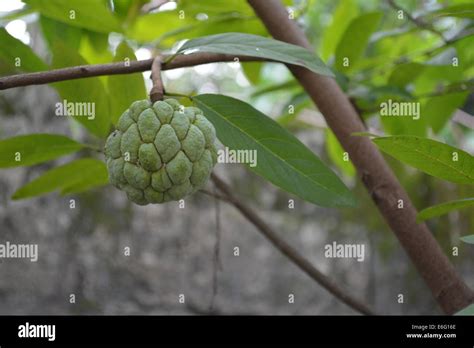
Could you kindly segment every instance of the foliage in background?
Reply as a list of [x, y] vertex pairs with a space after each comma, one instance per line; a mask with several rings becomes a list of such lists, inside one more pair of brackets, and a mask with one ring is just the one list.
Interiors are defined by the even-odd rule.
[[[365, 123], [386, 137], [373, 139], [381, 150], [401, 161], [433, 176], [460, 184], [457, 189], [460, 194], [471, 197], [474, 172], [473, 158], [469, 153], [474, 149], [474, 133], [465, 120], [472, 116], [455, 117], [461, 108], [468, 114], [474, 114], [472, 95], [474, 76], [474, 3], [463, 0], [424, 2], [411, 0], [395, 1], [397, 5], [407, 11], [402, 15], [386, 1], [339, 0], [317, 0], [285, 1], [296, 21], [304, 27], [322, 61], [308, 52], [264, 38], [268, 33], [244, 0], [179, 0], [175, 7], [167, 4], [161, 8], [147, 8], [145, 0], [71, 0], [26, 0], [24, 9], [0, 17], [0, 25], [5, 26], [13, 20], [20, 18], [39, 26], [51, 55], [42, 59], [29, 47], [0, 27], [0, 71], [2, 75], [38, 71], [67, 66], [136, 59], [135, 52], [144, 47], [152, 53], [165, 52], [181, 53], [186, 49], [253, 55], [306, 66], [314, 71], [334, 76], [341, 87], [351, 98]], [[272, 63], [243, 63], [242, 68], [251, 85], [247, 98], [256, 106], [265, 106], [280, 124], [275, 133], [282, 134], [284, 127], [294, 132], [307, 129], [324, 129], [328, 159], [347, 183], [352, 183], [356, 172], [333, 134], [321, 123], [308, 122], [304, 114], [318, 115], [309, 99], [288, 73], [283, 73]], [[75, 118], [89, 133], [89, 141], [99, 147], [126, 105], [137, 99], [144, 99], [146, 92], [143, 74], [135, 74], [68, 81], [53, 84], [60, 97], [69, 101], [92, 102], [97, 106], [95, 119], [92, 123], [85, 118]], [[273, 179], [270, 166], [260, 174], [282, 188], [314, 203], [327, 204], [335, 193], [344, 191], [337, 178], [314, 155], [299, 173], [294, 167], [288, 169], [291, 177], [301, 175], [319, 185], [327, 179], [309, 177], [315, 166], [321, 166], [328, 172], [330, 184], [328, 194], [313, 194], [309, 197], [300, 189], [308, 182], [300, 178], [286, 183]], [[419, 103], [421, 117], [379, 117], [380, 105], [388, 100]], [[472, 198], [465, 198], [428, 208], [419, 213], [420, 220], [433, 218], [461, 208], [472, 211]], [[41, 157], [24, 157], [21, 162], [4, 159], [3, 167], [41, 163], [80, 149], [81, 144], [63, 148], [55, 146], [53, 153], [42, 152]], [[224, 114], [212, 120], [223, 135], [220, 139], [227, 146], [241, 146], [242, 142], [226, 137], [232, 128], [221, 125], [231, 114]], [[278, 166], [295, 161], [291, 152], [274, 143]], [[78, 185], [74, 192], [91, 188], [86, 185], [79, 185], [71, 175], [71, 182], [49, 186], [49, 191], [60, 189], [64, 193], [71, 192], [65, 187]], [[10, 138], [0, 142], [0, 152], [9, 153], [9, 145], [24, 146], [31, 140]], [[38, 180], [46, 180], [61, 172], [57, 167], [43, 174]], [[80, 162], [84, 171], [93, 171], [97, 162]], [[257, 117], [245, 126], [260, 126], [259, 122], [271, 122], [264, 118]], [[406, 167], [395, 167], [399, 177], [411, 175]], [[107, 179], [99, 175], [93, 187], [107, 184]], [[30, 190], [28, 195], [16, 194], [15, 199], [46, 192]], [[419, 201], [421, 207], [436, 203], [432, 198]], [[234, 111], [247, 110], [248, 105], [238, 105]], [[253, 135], [246, 143], [258, 141], [260, 135]], [[452, 162], [453, 151], [459, 154], [459, 161]], [[76, 10], [74, 20], [70, 16], [71, 7]], [[33, 187], [34, 181], [20, 191]], [[49, 144], [38, 139], [39, 146]], [[211, 115], [213, 107], [212, 102], [208, 107]], [[256, 46], [269, 49], [257, 51]], [[249, 136], [239, 131], [239, 137]], [[20, 56], [21, 64], [15, 64]]]

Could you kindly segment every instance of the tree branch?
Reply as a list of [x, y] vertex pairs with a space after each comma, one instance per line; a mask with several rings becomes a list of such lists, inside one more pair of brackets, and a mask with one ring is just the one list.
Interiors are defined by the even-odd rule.
[[[129, 74], [151, 70], [152, 65], [154, 58], [137, 61], [90, 65], [77, 66], [38, 72], [13, 75], [7, 76], [0, 78], [0, 90], [30, 85], [38, 85], [62, 81], [106, 75]], [[162, 64], [161, 70], [167, 70], [218, 62], [234, 62], [237, 57], [239, 61], [262, 61], [263, 59], [254, 57], [207, 53], [195, 53], [193, 54], [176, 56], [172, 61]], [[165, 55], [163, 61], [170, 57]]]
[[250, 208], [241, 201], [232, 193], [232, 189], [221, 179], [213, 173], [211, 177], [217, 188], [227, 197], [226, 201], [231, 204], [267, 238], [278, 250], [315, 281], [337, 298], [356, 311], [368, 315], [373, 315], [374, 313], [366, 304], [356, 299], [348, 292], [339, 287], [334, 281], [322, 273], [317, 269], [295, 249], [287, 243]]
[[[445, 313], [452, 314], [464, 308], [474, 301], [474, 294], [460, 277], [425, 224], [418, 224], [416, 220], [417, 212], [408, 195], [395, 176], [374, 144], [366, 137], [350, 136], [355, 132], [367, 131], [357, 113], [334, 79], [314, 73], [304, 68], [289, 66], [291, 71], [305, 89], [325, 118], [327, 123], [349, 155], [374, 202], [431, 290], [436, 300]], [[314, 51], [304, 34], [295, 23], [289, 19], [287, 11], [279, 0], [247, 0], [275, 39], [305, 47], [314, 53]], [[403, 209], [398, 209], [398, 203], [401, 199], [404, 205]]]

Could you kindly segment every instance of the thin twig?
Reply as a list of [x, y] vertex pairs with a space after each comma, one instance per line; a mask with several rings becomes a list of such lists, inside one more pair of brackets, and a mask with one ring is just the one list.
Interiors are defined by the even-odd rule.
[[415, 25], [421, 29], [430, 31], [438, 36], [446, 43], [448, 43], [448, 41], [441, 32], [436, 29], [430, 24], [418, 18], [413, 17], [411, 14], [402, 7], [397, 4], [396, 4], [395, 0], [387, 0], [391, 7], [392, 7], [396, 10], [401, 11], [407, 16], [408, 20], [415, 24]]
[[[215, 204], [216, 236], [214, 248], [213, 261], [213, 270], [212, 293], [210, 309], [210, 313], [214, 311], [216, 304], [216, 299], [218, 292], [218, 279], [219, 271], [222, 267], [220, 260], [220, 251], [221, 231], [220, 208], [220, 203], [217, 197], [218, 193], [215, 192], [216, 196], [214, 200]], [[214, 187], [214, 191], [218, 191], [216, 187]]]
[[[13, 75], [7, 76], [0, 78], [0, 90], [30, 85], [38, 85], [68, 80], [108, 75], [125, 74], [135, 73], [150, 70], [154, 59], [132, 61], [125, 64], [122, 62], [102, 64], [77, 66], [38, 72]], [[264, 59], [254, 57], [207, 53], [194, 53], [187, 55], [178, 55], [172, 61], [162, 64], [161, 70], [166, 70], [187, 67], [193, 67], [197, 65], [220, 62], [245, 61], [264, 61]], [[164, 55], [162, 59], [165, 62], [168, 56]]]
[[356, 311], [368, 315], [373, 315], [374, 313], [366, 304], [353, 297], [350, 293], [343, 289], [331, 279], [313, 266], [310, 261], [303, 256], [295, 249], [285, 241], [249, 207], [234, 195], [231, 188], [221, 179], [215, 173], [210, 176], [218, 189], [228, 198], [227, 201], [231, 203], [248, 220], [284, 255], [324, 288], [333, 295], [347, 305]]
[[217, 193], [205, 190], [206, 189], [202, 189], [198, 191], [200, 192], [207, 195], [218, 199], [226, 202], [231, 203], [228, 198], [229, 197], [226, 197]]

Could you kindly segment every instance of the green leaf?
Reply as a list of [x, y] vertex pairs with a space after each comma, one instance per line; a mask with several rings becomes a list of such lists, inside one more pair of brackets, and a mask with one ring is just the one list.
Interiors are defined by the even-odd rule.
[[374, 133], [366, 132], [354, 132], [349, 135], [354, 136], [359, 136], [364, 137], [377, 138], [380, 136]]
[[[369, 113], [377, 112], [386, 134], [397, 135], [404, 135], [425, 136], [427, 127], [426, 122], [426, 117], [420, 111], [420, 107], [415, 101], [412, 95], [403, 88], [392, 85], [380, 86], [364, 88], [357, 88], [348, 92], [358, 98], [358, 105], [363, 109], [367, 109]], [[396, 116], [392, 116], [391, 110], [394, 110]]]
[[[307, 108], [311, 108], [313, 104], [306, 92], [301, 89], [300, 85], [295, 91], [295, 88], [290, 88], [285, 92], [288, 94], [292, 94], [285, 107], [281, 110], [282, 113], [274, 120], [287, 129], [290, 129], [290, 127], [314, 127], [314, 125], [309, 124], [309, 123], [299, 119], [299, 117], [302, 111]], [[290, 110], [290, 105], [292, 107]]]
[[[188, 10], [184, 10], [185, 16], [181, 17], [182, 9], [178, 9], [169, 11], [163, 11], [139, 16], [135, 22], [127, 30], [127, 37], [145, 43], [152, 41], [156, 44], [166, 47], [172, 46], [179, 40], [188, 39], [225, 32], [240, 32], [256, 34], [266, 34], [265, 28], [259, 19], [255, 17], [233, 11], [231, 12], [213, 15], [206, 20], [199, 20], [195, 18], [197, 14], [193, 16]], [[208, 13], [200, 11], [199, 13]]]
[[[135, 74], [121, 75], [112, 75], [108, 77], [108, 83], [107, 83], [109, 94], [114, 97], [114, 101], [111, 105], [111, 111], [112, 123], [115, 124], [123, 112], [135, 101], [145, 99], [147, 98], [145, 83], [143, 76], [140, 72]], [[133, 51], [124, 40], [117, 48], [116, 53], [114, 58], [114, 62], [122, 62], [125, 64], [131, 61], [135, 61], [136, 57]]]
[[[198, 2], [194, 0], [181, 0], [177, 2], [177, 8], [174, 10], [158, 12], [139, 17], [131, 30], [137, 40], [142, 41], [151, 41], [157, 39], [160, 45], [167, 47], [174, 45], [176, 41], [227, 32], [239, 32], [260, 35], [265, 35], [267, 31], [252, 9], [246, 1], [238, 0], [199, 0]], [[205, 13], [205, 19], [202, 18]]]
[[398, 87], [403, 87], [410, 83], [417, 78], [419, 74], [421, 74], [425, 66], [422, 64], [414, 62], [409, 63], [401, 64], [395, 66], [390, 75], [388, 82], [390, 85], [394, 85]]
[[77, 27], [71, 26], [47, 17], [40, 15], [40, 20], [39, 20], [43, 36], [48, 45], [51, 51], [53, 50], [55, 41], [59, 40], [65, 43], [75, 50], [78, 50], [81, 41], [82, 29]]
[[437, 90], [439, 86], [454, 82], [458, 82], [464, 80], [466, 76], [464, 73], [462, 68], [451, 65], [425, 65], [422, 71], [413, 82], [415, 87], [415, 94], [420, 95], [430, 93]]
[[260, 74], [263, 66], [263, 63], [259, 62], [242, 62], [241, 66], [246, 77], [249, 81], [250, 83], [255, 85], [259, 83], [260, 78]]
[[462, 310], [456, 313], [455, 315], [474, 315], [474, 304], [472, 304]]
[[[78, 53], [86, 60], [91, 64], [104, 64], [109, 63], [113, 58], [113, 56], [109, 49], [108, 34], [94, 32], [88, 30], [84, 30], [82, 37], [81, 44]], [[105, 83], [106, 81], [105, 77], [101, 80]]]
[[205, 94], [193, 97], [194, 102], [201, 108], [206, 116], [215, 126], [219, 140], [231, 150], [255, 150], [257, 154], [257, 166], [249, 168], [275, 185], [303, 199], [318, 205], [327, 206], [352, 206], [356, 203], [350, 191], [330, 169], [312, 152], [294, 136], [273, 120], [246, 103], [230, 97], [211, 94]]
[[[346, 71], [350, 71], [357, 63], [365, 51], [371, 35], [378, 27], [382, 17], [382, 12], [373, 12], [364, 14], [356, 18], [349, 24], [337, 46], [336, 51], [336, 55], [335, 65], [338, 70], [343, 72]], [[348, 66], [343, 66], [346, 57], [348, 60]]]
[[283, 91], [287, 92], [291, 90], [300, 89], [301, 89], [301, 85], [295, 79], [291, 79], [280, 83], [273, 84], [266, 86], [260, 88], [256, 90], [251, 95], [251, 97], [257, 97], [269, 93]]
[[180, 19], [178, 11], [162, 11], [155, 13], [151, 13], [139, 16], [130, 27], [126, 29], [127, 37], [142, 42], [149, 42], [159, 38], [169, 31], [174, 29], [178, 29], [186, 23], [187, 19]]
[[408, 135], [422, 137], [426, 136], [427, 132], [427, 125], [426, 125], [428, 116], [423, 118], [424, 114], [420, 111], [421, 116], [417, 119], [410, 115], [394, 116], [379, 116], [384, 129], [385, 133], [393, 135]]
[[[459, 62], [463, 62], [458, 67], [463, 70], [467, 70], [474, 66], [474, 50], [471, 48], [474, 47], [474, 35], [467, 35], [462, 39], [454, 43], [453, 46], [455, 47], [457, 55]], [[471, 74], [472, 77], [472, 71]]]
[[180, 0], [178, 5], [178, 9], [185, 11], [186, 14], [196, 15], [200, 13], [205, 13], [209, 15], [216, 15], [227, 12], [236, 12], [243, 13], [249, 15], [254, 14], [252, 9], [247, 2], [240, 0], [200, 0], [197, 2], [194, 0]]
[[8, 24], [9, 22], [26, 16], [34, 12], [31, 8], [25, 7], [24, 8], [12, 11], [0, 11], [0, 26], [4, 26]]
[[105, 33], [116, 32], [121, 32], [120, 22], [107, 7], [105, 1], [91, 0], [70, 0], [66, 1], [62, 0], [25, 0], [23, 1], [45, 16], [76, 27], [85, 28], [93, 31]]
[[87, 158], [74, 161], [47, 171], [40, 176], [19, 189], [13, 194], [12, 199], [17, 200], [37, 196], [57, 190], [60, 190], [62, 194], [82, 192], [91, 188], [108, 184], [108, 174], [105, 164], [101, 161], [91, 158]]
[[31, 165], [51, 160], [67, 154], [75, 152], [81, 149], [84, 146], [65, 136], [52, 134], [32, 134], [30, 135], [22, 135], [2, 140], [0, 140], [0, 168]]
[[422, 105], [421, 110], [422, 117], [425, 117], [435, 133], [441, 131], [444, 126], [459, 106], [460, 107], [463, 105], [469, 92], [462, 92], [460, 93], [452, 93], [434, 97], [430, 98]]
[[332, 131], [328, 128], [326, 131], [326, 146], [327, 152], [329, 156], [332, 161], [338, 168], [342, 170], [342, 172], [351, 177], [355, 176], [355, 169], [351, 161], [344, 161], [344, 153], [345, 151], [340, 144], [338, 140]]
[[474, 184], [474, 157], [462, 150], [434, 140], [412, 136], [394, 136], [390, 137], [380, 137], [373, 140], [381, 150], [397, 159], [422, 171], [433, 176], [455, 183], [468, 184]]
[[464, 242], [470, 244], [474, 244], [474, 235], [469, 235], [467, 236], [461, 237], [460, 239]]
[[[55, 83], [53, 85], [58, 91], [62, 100], [58, 103], [78, 103], [73, 105], [82, 105], [86, 106], [87, 110], [83, 108], [81, 115], [71, 116], [67, 116], [79, 122], [93, 134], [99, 137], [105, 138], [109, 134], [111, 125], [111, 118], [109, 106], [109, 99], [102, 81], [98, 77], [94, 78], [80, 79]], [[88, 64], [85, 60], [72, 49], [60, 41], [54, 42], [53, 55], [53, 66], [56, 68]], [[94, 115], [90, 116], [85, 111], [94, 111]]]
[[440, 9], [436, 11], [431, 12], [426, 16], [431, 18], [442, 17], [450, 17], [469, 18], [474, 19], [474, 3], [466, 3], [464, 4], [459, 4], [446, 7]]
[[183, 27], [182, 23], [176, 30], [169, 31], [160, 38], [159, 42], [168, 46], [173, 45], [178, 40], [197, 38], [211, 35], [227, 33], [244, 33], [258, 35], [266, 35], [267, 32], [261, 21], [256, 16], [250, 16], [234, 12], [230, 13], [226, 13], [212, 17], [204, 21], [197, 21], [194, 23]]
[[418, 221], [421, 221], [446, 214], [454, 210], [457, 210], [469, 207], [474, 206], [474, 198], [468, 198], [466, 199], [456, 200], [447, 202], [440, 204], [424, 209], [418, 213], [417, 217]]
[[358, 12], [357, 5], [354, 0], [340, 0], [338, 6], [334, 12], [332, 21], [330, 25], [323, 31], [322, 42], [320, 52], [322, 59], [326, 61], [331, 55], [335, 53], [336, 46], [344, 32], [353, 18], [357, 16]]
[[239, 33], [225, 33], [198, 38], [187, 41], [177, 52], [177, 54], [188, 53], [192, 51], [198, 51], [257, 57], [304, 67], [316, 73], [330, 76], [334, 76], [330, 69], [314, 54], [302, 47], [290, 44], [284, 42], [255, 35]]
[[28, 72], [47, 70], [48, 66], [36, 55], [30, 47], [19, 40], [10, 35], [4, 28], [0, 28], [0, 62], [5, 64], [13, 70]]

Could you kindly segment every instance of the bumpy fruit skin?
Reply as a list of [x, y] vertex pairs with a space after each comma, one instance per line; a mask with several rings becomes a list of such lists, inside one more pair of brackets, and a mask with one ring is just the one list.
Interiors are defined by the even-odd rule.
[[110, 182], [119, 189], [125, 192], [130, 200], [140, 205], [144, 205], [152, 203], [162, 203], [174, 200], [179, 200], [203, 187], [206, 183], [217, 160], [217, 154], [215, 146], [215, 127], [206, 119], [201, 110], [195, 107], [184, 107], [177, 101], [173, 99], [166, 99], [152, 104], [147, 100], [135, 101], [121, 116], [117, 125], [117, 130], [110, 134], [105, 144], [105, 153]]

